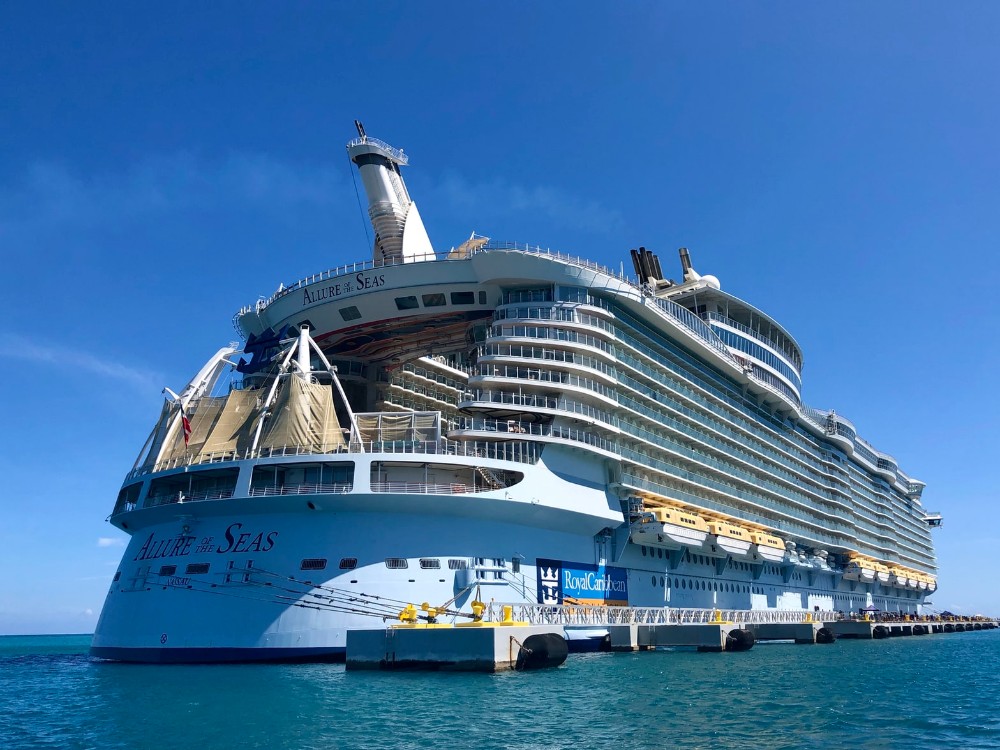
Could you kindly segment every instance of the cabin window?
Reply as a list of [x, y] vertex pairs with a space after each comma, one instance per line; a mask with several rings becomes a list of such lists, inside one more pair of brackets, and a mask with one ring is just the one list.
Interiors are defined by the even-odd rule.
[[487, 296], [485, 291], [479, 291], [478, 296], [480, 305], [487, 305]]
[[468, 305], [475, 304], [475, 296], [474, 292], [469, 291], [467, 292], [452, 292], [450, 296], [451, 298], [451, 304], [456, 305]]
[[463, 559], [448, 559], [448, 565], [449, 569], [454, 570], [461, 570], [467, 568], [467, 561]]
[[165, 565], [160, 568], [159, 575], [165, 577], [174, 575], [176, 571], [176, 565]]
[[419, 308], [419, 304], [417, 300], [416, 296], [409, 296], [405, 297], [398, 297], [394, 299], [398, 310], [406, 310]]
[[403, 558], [385, 558], [385, 564], [388, 569], [404, 569], [408, 568], [408, 561]]
[[327, 559], [313, 558], [302, 559], [300, 566], [300, 569], [304, 571], [307, 570], [324, 570], [327, 566]]
[[419, 562], [421, 569], [438, 569], [441, 567], [439, 559], [427, 558], [421, 558]]
[[116, 571], [115, 576], [114, 574], [113, 582], [118, 582], [120, 579], [121, 575], [121, 571]]
[[353, 321], [361, 318], [361, 314], [359, 310], [356, 306], [348, 306], [339, 310], [340, 315], [344, 321]]
[[425, 307], [443, 306], [446, 305], [446, 296], [442, 293], [422, 294], [422, 302]]
[[210, 563], [194, 563], [186, 565], [186, 574], [204, 574], [209, 572], [210, 567]]
[[358, 563], [357, 558], [349, 557], [345, 557], [340, 560], [339, 565], [339, 569], [344, 570], [352, 570], [356, 568]]

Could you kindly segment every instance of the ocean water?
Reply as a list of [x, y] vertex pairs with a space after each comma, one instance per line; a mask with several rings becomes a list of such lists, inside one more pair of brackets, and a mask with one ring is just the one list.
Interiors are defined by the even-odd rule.
[[340, 665], [147, 666], [101, 662], [88, 657], [89, 636], [0, 636], [0, 748], [185, 748], [575, 748], [901, 748], [1000, 748], [1000, 630], [871, 641], [840, 641], [832, 645], [757, 644], [750, 652], [717, 654], [675, 650], [622, 654], [574, 655], [559, 669], [525, 673], [477, 674], [410, 672], [348, 672]]

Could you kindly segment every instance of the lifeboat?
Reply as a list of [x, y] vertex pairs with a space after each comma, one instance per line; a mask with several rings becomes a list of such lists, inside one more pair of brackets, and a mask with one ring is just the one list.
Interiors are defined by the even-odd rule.
[[908, 575], [907, 570], [896, 567], [889, 569], [890, 577], [890, 582], [897, 587], [906, 587], [908, 584]]
[[928, 587], [928, 577], [924, 574], [918, 574], [917, 581], [919, 590], [926, 591]]
[[699, 549], [705, 544], [709, 531], [707, 523], [697, 514], [673, 508], [655, 508], [649, 510], [646, 517], [632, 526], [633, 541], [650, 546], [676, 550], [686, 547], [690, 549]]
[[785, 556], [785, 544], [781, 539], [763, 532], [751, 532], [749, 535], [752, 547], [752, 551], [768, 562], [775, 563], [781, 562]]
[[849, 562], [844, 571], [844, 579], [870, 583], [874, 582], [876, 575], [873, 561], [860, 557], [856, 557]]
[[709, 540], [711, 546], [717, 547], [717, 550], [710, 550], [709, 554], [715, 551], [716, 556], [722, 556], [727, 553], [735, 557], [748, 558], [751, 544], [750, 531], [740, 526], [723, 521], [708, 521], [709, 533], [715, 538]]
[[937, 587], [936, 582], [936, 578], [929, 575], [927, 583], [927, 592], [934, 592]]
[[874, 562], [873, 565], [874, 566], [876, 579], [879, 583], [887, 585], [889, 584], [891, 575], [888, 566], [878, 562]]

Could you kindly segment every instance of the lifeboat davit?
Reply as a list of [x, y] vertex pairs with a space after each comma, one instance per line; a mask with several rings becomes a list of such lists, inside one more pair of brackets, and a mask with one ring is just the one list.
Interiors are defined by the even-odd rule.
[[908, 575], [905, 570], [898, 568], [890, 568], [890, 582], [897, 587], [906, 587], [908, 584]]

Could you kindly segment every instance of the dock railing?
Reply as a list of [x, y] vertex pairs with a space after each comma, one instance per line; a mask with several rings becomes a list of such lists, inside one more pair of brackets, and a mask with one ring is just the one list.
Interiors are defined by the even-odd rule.
[[697, 608], [643, 607], [582, 605], [510, 604], [490, 602], [484, 612], [484, 621], [499, 622], [504, 618], [503, 607], [511, 606], [513, 620], [528, 622], [534, 625], [556, 625], [599, 626], [637, 624], [646, 625], [669, 624], [706, 624], [721, 621], [749, 624], [801, 623], [809, 616], [812, 621], [833, 621], [839, 617], [835, 611], [705, 609]]

